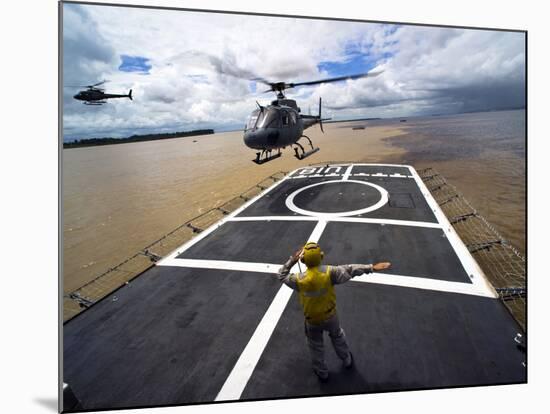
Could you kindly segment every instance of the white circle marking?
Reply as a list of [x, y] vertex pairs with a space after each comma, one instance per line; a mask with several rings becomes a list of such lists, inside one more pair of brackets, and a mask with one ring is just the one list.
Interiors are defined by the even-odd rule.
[[[383, 187], [366, 181], [350, 180], [331, 180], [312, 184], [301, 188], [295, 191], [288, 196], [285, 203], [290, 210], [299, 214], [318, 217], [320, 216], [329, 217], [344, 217], [367, 213], [380, 208], [388, 202], [388, 192]], [[350, 211], [331, 213], [326, 213], [306, 210], [300, 208], [294, 204], [294, 198], [303, 191], [314, 187], [331, 183], [355, 183], [369, 186], [375, 188], [380, 193], [381, 197], [379, 201], [373, 205], [362, 209]]]

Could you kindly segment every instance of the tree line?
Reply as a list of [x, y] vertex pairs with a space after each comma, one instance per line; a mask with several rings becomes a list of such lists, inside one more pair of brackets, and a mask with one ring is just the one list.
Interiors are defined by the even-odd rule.
[[63, 148], [69, 148], [93, 146], [117, 144], [155, 140], [159, 140], [192, 136], [212, 134], [214, 133], [214, 129], [198, 129], [200, 130], [184, 131], [169, 133], [161, 133], [153, 134], [135, 135], [125, 138], [119, 138], [107, 137], [101, 138], [79, 139], [72, 141], [63, 143]]

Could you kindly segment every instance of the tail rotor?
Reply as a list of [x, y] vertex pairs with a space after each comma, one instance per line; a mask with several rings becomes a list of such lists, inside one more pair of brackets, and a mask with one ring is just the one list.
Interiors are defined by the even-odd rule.
[[322, 121], [322, 99], [320, 96], [319, 101], [319, 110], [318, 115], [320, 128], [323, 133], [324, 133]]

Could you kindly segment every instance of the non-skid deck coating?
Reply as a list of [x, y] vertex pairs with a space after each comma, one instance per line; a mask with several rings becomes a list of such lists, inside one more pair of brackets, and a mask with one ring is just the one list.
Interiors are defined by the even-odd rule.
[[[299, 169], [171, 254], [146, 273], [64, 325], [64, 382], [69, 384], [85, 409], [114, 408], [353, 393], [526, 382], [525, 355], [515, 347], [514, 337], [519, 328], [502, 304], [412, 167], [405, 166], [345, 164]], [[307, 241], [318, 241], [325, 252], [325, 262], [331, 264], [391, 262], [393, 267], [384, 272], [360, 276], [336, 288], [338, 312], [355, 359], [355, 368], [343, 371], [326, 337], [326, 356], [330, 371], [330, 382], [321, 384], [312, 373], [303, 327], [303, 318], [295, 293], [277, 281], [274, 274], [291, 253]]]

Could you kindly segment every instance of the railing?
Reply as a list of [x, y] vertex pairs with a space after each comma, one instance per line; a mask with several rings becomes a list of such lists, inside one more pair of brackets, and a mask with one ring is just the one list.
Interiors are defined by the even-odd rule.
[[525, 331], [526, 317], [526, 265], [525, 258], [505, 239], [498, 232], [486, 219], [477, 212], [457, 189], [446, 181], [442, 176], [431, 168], [417, 171], [424, 182], [458, 234], [476, 260], [499, 295], [502, 302]]
[[[117, 265], [106, 270], [75, 290], [64, 294], [63, 299], [63, 319], [65, 323], [121, 287], [129, 283], [135, 278], [153, 266], [159, 260], [202, 231], [242, 205], [285, 176], [286, 172], [279, 171], [266, 178], [220, 206], [213, 208], [187, 221], [142, 249], [131, 257], [127, 258]], [[112, 300], [117, 300], [115, 295]]]

